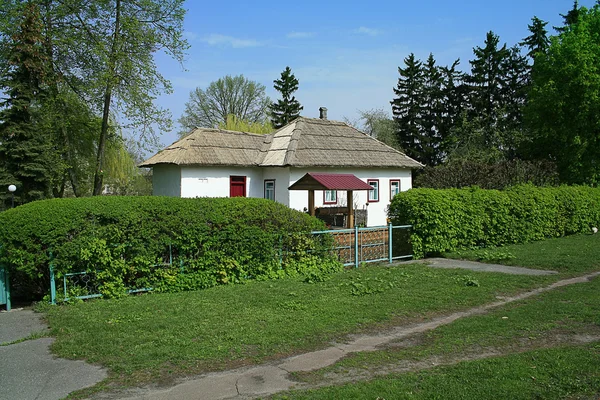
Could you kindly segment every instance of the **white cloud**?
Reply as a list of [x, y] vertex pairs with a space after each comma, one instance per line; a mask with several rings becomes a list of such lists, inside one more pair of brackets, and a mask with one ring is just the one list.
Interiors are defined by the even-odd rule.
[[288, 33], [286, 36], [287, 38], [296, 39], [310, 38], [315, 36], [315, 33], [313, 32], [296, 32], [295, 31]]
[[355, 33], [368, 35], [371, 36], [376, 36], [382, 33], [382, 31], [377, 29], [361, 26], [360, 28], [354, 30]]
[[204, 37], [200, 40], [212, 46], [217, 46], [221, 45], [230, 46], [234, 48], [241, 48], [256, 47], [263, 46], [263, 44], [256, 40], [252, 39], [242, 39], [224, 35], [218, 34], [211, 34]]

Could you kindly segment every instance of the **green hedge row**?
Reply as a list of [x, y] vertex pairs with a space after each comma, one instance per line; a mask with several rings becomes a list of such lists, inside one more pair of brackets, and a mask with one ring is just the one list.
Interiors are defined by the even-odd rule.
[[421, 258], [427, 255], [466, 248], [496, 246], [517, 243], [522, 243], [583, 232], [589, 232], [592, 227], [600, 227], [600, 188], [566, 186], [556, 187], [536, 187], [532, 185], [518, 185], [503, 191], [472, 188], [435, 190], [437, 189], [414, 189], [398, 194], [390, 204], [389, 215], [394, 224], [413, 224], [411, 239], [415, 257]]
[[[96, 271], [93, 279], [100, 283], [96, 289], [106, 296], [121, 296], [128, 288], [153, 287], [157, 290], [170, 291], [204, 288], [219, 284], [239, 282], [248, 279], [265, 279], [326, 269], [339, 269], [339, 263], [314, 253], [309, 249], [330, 244], [315, 243], [309, 231], [324, 229], [324, 224], [319, 220], [275, 202], [262, 199], [238, 198], [210, 198], [188, 199], [160, 197], [95, 197], [91, 198], [45, 200], [24, 205], [0, 214], [0, 264], [8, 266], [13, 275], [13, 282], [24, 291], [32, 291], [39, 295], [48, 292], [50, 251], [58, 278], [69, 272]], [[172, 266], [159, 265], [169, 260], [171, 247], [173, 260]]]

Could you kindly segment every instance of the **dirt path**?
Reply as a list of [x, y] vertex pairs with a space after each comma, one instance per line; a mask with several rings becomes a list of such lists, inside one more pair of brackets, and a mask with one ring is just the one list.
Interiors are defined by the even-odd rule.
[[[250, 399], [260, 396], [266, 396], [293, 388], [303, 389], [316, 386], [292, 381], [288, 374], [294, 372], [307, 372], [317, 370], [332, 365], [347, 355], [355, 352], [374, 351], [387, 344], [449, 324], [460, 318], [482, 314], [491, 309], [534, 296], [561, 287], [586, 282], [600, 275], [600, 271], [583, 276], [559, 281], [546, 287], [540, 288], [482, 306], [440, 317], [427, 322], [406, 326], [397, 327], [382, 334], [374, 335], [352, 335], [346, 343], [339, 343], [325, 349], [295, 356], [274, 363], [209, 374], [186, 380], [168, 389], [144, 388], [136, 389], [125, 393], [102, 396], [106, 398], [116, 398], [133, 400], [200, 399]], [[427, 360], [404, 367], [411, 369], [430, 367], [436, 365], [436, 360]], [[497, 355], [493, 349], [486, 353], [481, 353], [476, 357], [481, 358]], [[354, 374], [353, 379], [361, 379]], [[400, 368], [395, 371], [407, 370]], [[462, 361], [457, 358], [454, 362]], [[385, 370], [389, 373], [394, 370]], [[442, 365], [442, 360], [437, 360]]]

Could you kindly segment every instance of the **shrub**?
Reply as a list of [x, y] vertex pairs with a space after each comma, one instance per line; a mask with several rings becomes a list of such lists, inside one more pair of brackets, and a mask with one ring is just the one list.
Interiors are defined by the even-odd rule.
[[514, 185], [530, 183], [539, 186], [557, 186], [559, 181], [558, 173], [554, 164], [547, 161], [525, 161], [516, 159], [508, 161], [502, 161], [494, 163], [472, 160], [455, 160], [433, 167], [429, 166], [420, 171], [416, 171], [413, 187], [438, 189], [461, 188], [475, 186], [485, 189], [496, 189], [501, 190]]
[[394, 224], [412, 224], [411, 240], [415, 257], [420, 258], [426, 255], [467, 248], [484, 247], [527, 242], [582, 232], [589, 232], [591, 228], [600, 224], [600, 189], [587, 187], [536, 187], [532, 185], [518, 185], [503, 191], [475, 188], [438, 190], [434, 189], [413, 189], [396, 195], [389, 207], [389, 216]]
[[[195, 289], [265, 277], [274, 277], [297, 274], [307, 260], [311, 270], [320, 266], [306, 250], [313, 244], [312, 236], [307, 232], [324, 229], [324, 224], [315, 218], [268, 200], [245, 198], [210, 198], [188, 199], [160, 197], [96, 197], [90, 198], [45, 200], [24, 205], [0, 214], [0, 263], [8, 266], [16, 280], [38, 295], [43, 295], [49, 288], [49, 264], [51, 256], [58, 276], [75, 271], [98, 271], [95, 275], [101, 282], [99, 289], [104, 295], [114, 297], [125, 294], [127, 288], [153, 287], [161, 291], [171, 291]], [[283, 245], [291, 247], [289, 253], [284, 258], [280, 252]], [[322, 264], [331, 270], [331, 259]], [[173, 262], [169, 263], [169, 248], [172, 249]], [[303, 235], [305, 239], [298, 241], [290, 238]], [[322, 259], [327, 259], [328, 252], [319, 253]], [[322, 248], [326, 244], [314, 243]]]

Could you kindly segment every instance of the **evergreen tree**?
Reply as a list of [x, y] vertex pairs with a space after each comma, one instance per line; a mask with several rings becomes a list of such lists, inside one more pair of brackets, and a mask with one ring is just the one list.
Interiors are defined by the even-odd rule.
[[4, 187], [14, 183], [18, 189], [15, 194], [18, 204], [51, 197], [53, 184], [57, 178], [61, 164], [53, 149], [52, 137], [40, 122], [46, 85], [44, 81], [48, 71], [48, 61], [43, 46], [42, 27], [39, 10], [35, 4], [27, 3], [23, 9], [22, 20], [17, 31], [12, 37], [6, 50], [7, 64], [4, 75], [0, 77], [0, 87], [9, 97], [0, 104], [0, 163], [1, 174], [0, 185]]
[[442, 161], [441, 145], [443, 140], [441, 129], [444, 110], [443, 97], [443, 76], [441, 70], [436, 64], [433, 54], [430, 53], [429, 57], [423, 66], [423, 70], [422, 113], [421, 117], [419, 121], [422, 129], [423, 161], [426, 165], [434, 166]]
[[392, 107], [393, 117], [396, 123], [396, 131], [398, 146], [409, 156], [425, 164], [424, 138], [419, 123], [422, 113], [423, 69], [422, 63], [412, 53], [404, 59], [405, 68], [398, 67], [399, 76], [397, 86], [393, 91], [397, 97], [392, 100]]
[[510, 55], [510, 51], [506, 48], [506, 44], [499, 48], [499, 37], [491, 31], [487, 33], [484, 47], [477, 47], [473, 48], [475, 59], [470, 62], [472, 68], [467, 80], [470, 86], [470, 95], [471, 117], [477, 117], [481, 119], [483, 129], [487, 131], [487, 144], [491, 146], [500, 146], [496, 133], [497, 126], [501, 111], [505, 104], [503, 93], [506, 76], [506, 61]]
[[581, 10], [578, 4], [578, 0], [574, 0], [572, 9], [567, 12], [567, 14], [559, 14], [563, 19], [563, 27], [552, 27], [559, 33], [564, 32], [571, 26], [577, 23], [579, 20]]
[[469, 87], [466, 83], [466, 74], [457, 69], [461, 61], [457, 58], [451, 66], [446, 66], [441, 68], [443, 83], [442, 103], [443, 109], [443, 116], [439, 130], [443, 142], [441, 146], [442, 159], [447, 159], [453, 129], [464, 117], [464, 113], [468, 106]]
[[541, 52], [544, 53], [546, 52], [550, 43], [548, 36], [548, 32], [546, 29], [547, 22], [545, 22], [535, 16], [534, 16], [530, 25], [527, 26], [531, 34], [525, 38], [518, 45], [526, 47], [528, 51], [527, 56], [534, 60], [536, 54]]
[[530, 69], [525, 56], [521, 55], [519, 46], [513, 46], [509, 51], [509, 56], [505, 59], [503, 64], [504, 78], [504, 85], [501, 90], [502, 102], [503, 105], [498, 127], [501, 136], [500, 141], [505, 158], [509, 160], [514, 159], [517, 155], [517, 150], [524, 136], [523, 127], [523, 111], [526, 101], [530, 85]]
[[300, 111], [304, 109], [292, 94], [298, 89], [299, 82], [291, 71], [289, 65], [281, 74], [281, 78], [274, 81], [274, 88], [281, 93], [282, 99], [278, 100], [269, 106], [272, 126], [276, 129], [278, 129], [296, 119], [300, 115]]

